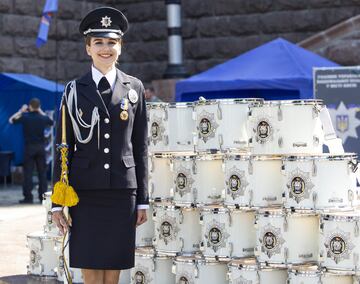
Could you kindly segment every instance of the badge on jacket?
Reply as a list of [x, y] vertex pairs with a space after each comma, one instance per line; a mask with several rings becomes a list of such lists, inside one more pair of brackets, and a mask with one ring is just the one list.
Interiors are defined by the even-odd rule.
[[125, 121], [126, 119], [127, 121], [129, 114], [128, 116], [129, 100], [125, 98], [124, 97], [121, 101], [120, 107], [121, 109], [120, 115], [120, 119]]
[[138, 95], [136, 91], [134, 89], [130, 89], [128, 93], [128, 97], [131, 103], [135, 104], [138, 100]]

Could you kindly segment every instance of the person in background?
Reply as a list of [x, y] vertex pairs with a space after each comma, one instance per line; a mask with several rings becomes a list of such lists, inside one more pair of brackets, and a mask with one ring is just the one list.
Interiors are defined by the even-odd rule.
[[147, 102], [162, 102], [162, 100], [157, 97], [155, 93], [154, 88], [151, 86], [149, 86], [149, 87], [145, 89], [145, 98]]
[[32, 193], [33, 185], [32, 176], [35, 163], [37, 169], [39, 182], [38, 193], [39, 200], [42, 201], [42, 196], [47, 190], [47, 183], [46, 170], [47, 172], [46, 159], [45, 144], [44, 129], [53, 125], [53, 121], [41, 110], [41, 104], [39, 98], [32, 98], [29, 103], [29, 107], [25, 104], [21, 107], [19, 111], [14, 114], [8, 119], [11, 124], [22, 124], [23, 128], [24, 144], [24, 159], [23, 164], [24, 172], [23, 191], [24, 199], [18, 201], [21, 203], [33, 203], [33, 197]]

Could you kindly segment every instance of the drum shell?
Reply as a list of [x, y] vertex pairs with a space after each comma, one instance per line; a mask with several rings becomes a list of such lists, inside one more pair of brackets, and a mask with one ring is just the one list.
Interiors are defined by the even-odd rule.
[[[319, 113], [322, 106], [322, 102], [313, 100], [304, 100], [300, 101], [269, 101], [259, 106], [255, 106], [251, 108], [251, 116], [249, 124], [250, 125], [251, 141], [250, 146], [253, 154], [283, 154], [308, 153], [315, 154], [322, 153], [323, 137], [322, 125], [320, 120]], [[260, 136], [260, 125], [265, 129]]]
[[147, 219], [145, 223], [141, 225], [136, 228], [136, 247], [145, 247], [152, 246], [153, 242], [154, 234], [154, 222], [152, 217], [153, 215], [153, 204], [150, 203], [148, 209], [146, 209]]
[[[255, 254], [259, 262], [286, 264], [295, 264], [313, 262], [318, 261], [319, 245], [319, 217], [314, 213], [297, 212], [295, 213], [285, 212], [279, 208], [278, 210], [264, 211], [256, 213], [256, 250]], [[306, 232], [306, 234], [299, 234], [299, 232]]]
[[227, 267], [225, 262], [215, 261], [202, 260], [198, 260], [194, 257], [190, 257], [185, 260], [184, 258], [180, 259], [177, 257], [174, 261], [173, 273], [176, 275], [176, 282], [172, 283], [182, 283], [181, 280], [185, 283], [204, 284], [214, 283], [219, 284], [227, 284], [228, 282], [226, 278], [227, 274]]
[[[244, 155], [226, 154], [224, 159], [225, 177], [225, 205], [237, 205], [241, 207], [251, 207], [255, 208], [277, 206], [282, 206], [282, 196], [283, 190], [281, 185], [282, 179], [281, 167], [282, 163], [280, 156], [260, 156]], [[237, 182], [235, 181], [238, 180], [237, 186], [231, 188], [231, 183]]]
[[48, 236], [41, 232], [36, 232], [27, 235], [27, 246], [30, 251], [30, 259], [28, 267], [28, 274], [32, 275], [41, 276], [54, 277], [56, 276], [55, 269], [58, 263], [58, 258], [54, 249], [55, 243], [55, 237]]
[[51, 212], [52, 207], [51, 196], [52, 192], [47, 192], [43, 194], [43, 199], [42, 204], [44, 207], [46, 211], [46, 218], [44, 228], [44, 232], [49, 236], [57, 237], [60, 236], [60, 233], [58, 228], [54, 222], [53, 224], [52, 217], [52, 210]]
[[153, 244], [156, 250], [163, 253], [167, 253], [171, 255], [174, 255], [178, 253], [195, 253], [199, 251], [199, 246], [201, 238], [200, 234], [199, 217], [199, 210], [196, 208], [182, 208], [175, 206], [169, 206], [155, 205], [154, 210], [154, 227], [155, 235]]
[[171, 195], [170, 190], [173, 184], [172, 177], [171, 169], [172, 165], [172, 156], [168, 154], [154, 154], [149, 156], [149, 199], [152, 201], [168, 201], [172, 199]]
[[[352, 209], [352, 201], [357, 198], [356, 183], [356, 178], [353, 169], [353, 161], [356, 160], [356, 156], [347, 154], [334, 157], [325, 154], [318, 156], [289, 156], [283, 158], [283, 173], [282, 186], [285, 190], [284, 194], [285, 198], [284, 206], [287, 208], [320, 210], [348, 209]], [[302, 184], [300, 185], [296, 187], [296, 184]]]
[[147, 103], [148, 127], [148, 143], [149, 141], [148, 151], [151, 153], [168, 151], [168, 147], [169, 143], [168, 140], [169, 136], [168, 129], [168, 112], [167, 114], [168, 104], [166, 103]]
[[334, 213], [322, 214], [320, 220], [320, 240], [319, 238], [320, 256], [321, 264], [328, 269], [355, 271], [358, 266], [358, 261], [356, 261], [360, 255], [360, 246], [359, 248], [360, 240], [359, 232], [360, 218], [360, 213], [358, 210], [353, 212]]
[[297, 273], [293, 271], [289, 271], [288, 276], [288, 284], [304, 284], [302, 283], [310, 284], [340, 284], [338, 283], [345, 284], [355, 284], [355, 277], [350, 273], [338, 271], [329, 272], [327, 271], [304, 271], [301, 273]]
[[[220, 257], [221, 258], [238, 258], [254, 256], [254, 249], [256, 245], [256, 234], [254, 225], [255, 217], [255, 211], [210, 207], [205, 207], [201, 209], [201, 247], [202, 253], [205, 257], [210, 258]], [[215, 237], [212, 241], [211, 237]]]
[[[172, 266], [173, 258], [166, 256], [159, 257], [152, 253], [141, 255], [135, 253], [135, 267], [131, 269], [131, 284], [141, 283], [156, 284], [164, 284], [175, 283], [175, 277], [172, 273]], [[136, 282], [135, 279], [139, 274], [144, 276], [144, 282]]]

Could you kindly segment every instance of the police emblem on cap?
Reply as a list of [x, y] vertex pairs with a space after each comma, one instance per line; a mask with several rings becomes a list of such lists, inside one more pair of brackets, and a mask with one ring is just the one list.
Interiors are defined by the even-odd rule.
[[134, 89], [130, 89], [128, 93], [128, 97], [131, 103], [135, 104], [138, 100], [138, 95], [136, 91]]
[[108, 27], [110, 26], [112, 22], [110, 17], [106, 16], [104, 17], [102, 17], [101, 23], [103, 27]]

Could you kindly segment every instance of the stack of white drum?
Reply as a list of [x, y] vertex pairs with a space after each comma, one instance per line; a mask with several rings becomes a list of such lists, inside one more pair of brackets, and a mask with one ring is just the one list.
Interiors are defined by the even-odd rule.
[[360, 214], [356, 210], [359, 200], [356, 184], [357, 157], [353, 154], [323, 154], [324, 130], [321, 115], [326, 109], [320, 100], [278, 101], [264, 101], [260, 99], [225, 99], [221, 100], [203, 100], [193, 103], [156, 103], [148, 105], [149, 147], [149, 192], [150, 198], [149, 221], [137, 229], [136, 266], [131, 272], [131, 283], [162, 284], [179, 283], [183, 284], [262, 283], [270, 284], [291, 283], [358, 283], [360, 244], [359, 230]]
[[[68, 283], [65, 274], [64, 260], [62, 251], [63, 247], [63, 238], [59, 233], [57, 226], [52, 222], [51, 201], [50, 197], [52, 192], [46, 192], [43, 196], [43, 205], [45, 209], [45, 223], [43, 231], [31, 233], [27, 235], [27, 246], [30, 251], [29, 263], [27, 267], [28, 273], [41, 281], [49, 279], [56, 279], [61, 282]], [[69, 267], [69, 272], [72, 279], [72, 283], [83, 283], [83, 281], [80, 269]], [[126, 270], [121, 273], [121, 277], [119, 284], [130, 284], [130, 270]], [[65, 256], [67, 257], [68, 253], [67, 252], [68, 246], [66, 247]], [[67, 260], [67, 266], [69, 263], [67, 258]]]

